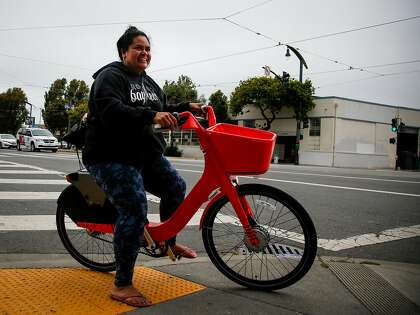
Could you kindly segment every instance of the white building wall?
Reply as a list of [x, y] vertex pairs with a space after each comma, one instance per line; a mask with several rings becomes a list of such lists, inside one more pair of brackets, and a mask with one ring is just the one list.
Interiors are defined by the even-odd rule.
[[[309, 129], [302, 129], [303, 138], [301, 142], [299, 159], [301, 164], [347, 167], [370, 168], [394, 168], [396, 159], [396, 144], [389, 144], [389, 139], [396, 136], [390, 129], [392, 118], [400, 117], [407, 127], [420, 128], [420, 110], [402, 108], [335, 97], [315, 98], [315, 108], [307, 114], [310, 118], [319, 117], [321, 121], [320, 137], [309, 137]], [[273, 122], [271, 130], [280, 136], [296, 136], [296, 121], [293, 113], [290, 109], [284, 108], [277, 116], [278, 118]], [[236, 117], [238, 119], [256, 119], [257, 126], [263, 122], [261, 114], [258, 109], [251, 106], [245, 110], [244, 114]], [[419, 152], [420, 150], [420, 137], [419, 139]]]

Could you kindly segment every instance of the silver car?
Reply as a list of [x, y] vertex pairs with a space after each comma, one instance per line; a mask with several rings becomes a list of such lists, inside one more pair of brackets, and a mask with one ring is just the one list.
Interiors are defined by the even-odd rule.
[[0, 149], [5, 148], [16, 148], [17, 145], [17, 141], [15, 137], [11, 134], [0, 134]]

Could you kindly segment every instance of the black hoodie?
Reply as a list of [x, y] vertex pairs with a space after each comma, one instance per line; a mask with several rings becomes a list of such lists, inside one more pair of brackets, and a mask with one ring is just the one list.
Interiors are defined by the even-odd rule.
[[153, 120], [157, 112], [180, 112], [189, 110], [189, 103], [183, 103], [170, 107], [166, 102], [166, 96], [160, 87], [146, 73], [134, 74], [121, 62], [113, 62], [101, 68], [93, 75], [94, 81], [90, 93], [88, 107], [87, 130], [83, 155], [83, 164], [88, 165], [110, 162], [116, 162], [141, 167], [146, 159], [152, 159], [157, 155], [163, 153], [166, 144], [161, 133], [154, 133], [152, 127]]

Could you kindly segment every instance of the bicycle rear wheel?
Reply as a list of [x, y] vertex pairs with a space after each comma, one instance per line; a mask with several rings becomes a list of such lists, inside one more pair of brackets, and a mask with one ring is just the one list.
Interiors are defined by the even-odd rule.
[[66, 210], [63, 205], [58, 205], [56, 216], [56, 221], [58, 233], [65, 247], [72, 257], [84, 266], [96, 271], [105, 272], [114, 271], [116, 268], [113, 246], [113, 234], [88, 231], [87, 229], [78, 227], [66, 213]]
[[214, 203], [207, 213], [203, 225], [202, 234], [205, 248], [212, 262], [223, 274], [236, 283], [251, 288], [261, 290], [273, 290], [287, 287], [301, 279], [309, 270], [312, 265], [316, 255], [317, 245], [317, 238], [315, 228], [309, 216], [305, 210], [297, 201], [287, 194], [273, 187], [257, 184], [246, 184], [237, 187], [239, 196], [244, 196], [252, 210], [256, 224], [253, 229], [259, 241], [259, 246], [253, 246], [248, 239], [233, 207], [225, 195]]

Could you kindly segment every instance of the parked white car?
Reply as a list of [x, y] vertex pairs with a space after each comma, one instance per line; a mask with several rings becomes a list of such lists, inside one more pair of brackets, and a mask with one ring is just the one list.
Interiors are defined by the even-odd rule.
[[0, 149], [5, 148], [15, 148], [17, 144], [16, 139], [12, 134], [0, 134]]
[[22, 128], [18, 130], [17, 139], [17, 150], [26, 149], [32, 151], [46, 150], [50, 150], [53, 152], [57, 152], [59, 145], [58, 141], [49, 130], [45, 129], [37, 128]]

